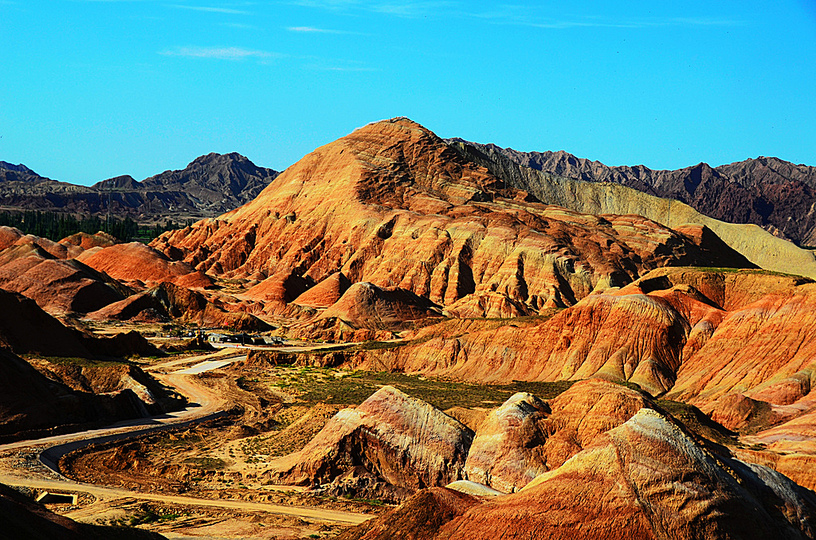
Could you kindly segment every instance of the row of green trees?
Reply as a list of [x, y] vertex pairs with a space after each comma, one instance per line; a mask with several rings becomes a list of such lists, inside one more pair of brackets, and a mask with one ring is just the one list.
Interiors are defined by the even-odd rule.
[[31, 234], [56, 241], [79, 232], [91, 234], [101, 231], [105, 232], [123, 241], [130, 241], [134, 240], [149, 241], [166, 231], [180, 228], [185, 225], [175, 223], [172, 219], [168, 219], [164, 224], [146, 225], [140, 225], [129, 217], [121, 219], [115, 217], [83, 216], [78, 218], [70, 214], [45, 211], [36, 211], [28, 210], [20, 212], [6, 211], [0, 212], [0, 225], [15, 227], [27, 234]]

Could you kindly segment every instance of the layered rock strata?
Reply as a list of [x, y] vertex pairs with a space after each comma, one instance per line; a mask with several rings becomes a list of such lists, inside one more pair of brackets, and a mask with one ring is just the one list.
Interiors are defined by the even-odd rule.
[[503, 183], [485, 169], [467, 160], [432, 133], [407, 119], [396, 119], [368, 125], [337, 141], [314, 151], [282, 174], [252, 202], [219, 218], [204, 220], [182, 230], [166, 233], [150, 244], [171, 258], [217, 277], [263, 279], [244, 296], [249, 300], [263, 302], [268, 312], [279, 312], [321, 281], [340, 271], [352, 283], [365, 281], [383, 289], [401, 289], [427, 299], [458, 316], [504, 316], [527, 315], [549, 307], [573, 305], [594, 290], [628, 283], [655, 267], [686, 264], [751, 264], [731, 251], [726, 255], [697, 244], [695, 238], [636, 216], [594, 216], [532, 202], [524, 192], [504, 188]]

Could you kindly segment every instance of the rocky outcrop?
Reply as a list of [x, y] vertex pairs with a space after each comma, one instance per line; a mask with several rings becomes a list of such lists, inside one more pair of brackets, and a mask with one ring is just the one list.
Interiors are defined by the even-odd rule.
[[403, 289], [383, 289], [367, 282], [360, 282], [350, 286], [340, 299], [322, 313], [319, 318], [324, 319], [337, 318], [353, 328], [366, 328], [374, 330], [392, 329], [417, 320], [441, 316], [441, 309], [430, 301], [411, 292]]
[[90, 362], [53, 362], [46, 360], [31, 360], [32, 365], [41, 373], [45, 374], [49, 379], [65, 385], [74, 391], [90, 394], [114, 394], [127, 391], [136, 395], [141, 403], [143, 416], [158, 414], [172, 408], [177, 403], [168, 396], [164, 388], [135, 365], [117, 362], [94, 363]]
[[472, 441], [473, 433], [459, 422], [424, 402], [410, 397], [390, 386], [384, 386], [355, 409], [345, 409], [336, 414], [307, 446], [300, 451], [272, 462], [268, 475], [278, 483], [310, 486], [332, 494], [382, 498], [388, 500], [399, 500], [424, 487], [441, 486], [462, 478], [467, 453]]
[[67, 386], [47, 378], [22, 359], [5, 349], [0, 348], [0, 441], [18, 440], [51, 432], [64, 432], [76, 430], [91, 423], [111, 423], [118, 420], [145, 417], [148, 413], [146, 405], [132, 388], [123, 387], [112, 393], [98, 394], [73, 390]]
[[[725, 260], [716, 251], [699, 246], [692, 238], [637, 216], [593, 216], [531, 202], [524, 192], [504, 188], [503, 183], [485, 169], [464, 158], [434, 134], [405, 118], [368, 125], [337, 141], [314, 151], [281, 175], [252, 202], [216, 219], [204, 220], [182, 230], [166, 233], [150, 244], [170, 257], [216, 277], [264, 279], [245, 295], [274, 313], [338, 271], [353, 283], [366, 281], [384, 289], [401, 288], [465, 317], [535, 313], [544, 308], [572, 305], [595, 289], [628, 283], [655, 267], [685, 264], [716, 265]], [[732, 253], [728, 262], [745, 265], [751, 264]]]
[[293, 303], [300, 306], [325, 309], [331, 306], [337, 302], [351, 285], [347, 277], [340, 272], [337, 272], [327, 277], [313, 287], [310, 288], [296, 298]]
[[[541, 475], [520, 492], [473, 505], [459, 516], [454, 511], [443, 515], [453, 517], [433, 534], [422, 538], [467, 540], [541, 538], [566, 539], [624, 538], [648, 539], [813, 538], [816, 496], [768, 468], [714, 455], [702, 447], [671, 419], [649, 408], [643, 408], [628, 421], [600, 436], [595, 443], [555, 470]], [[400, 524], [390, 530], [395, 534], [423, 525], [399, 508], [371, 522], [346, 532], [344, 539], [379, 538], [383, 536], [366, 536], [371, 531], [383, 530], [393, 517]], [[431, 496], [418, 493], [417, 500]]]
[[540, 451], [548, 435], [543, 427], [543, 421], [549, 414], [549, 406], [534, 396], [527, 393], [517, 393], [500, 407], [489, 414], [478, 428], [469, 452], [465, 466], [465, 472], [468, 480], [489, 486], [505, 493], [516, 491], [547, 470], [546, 456]]
[[420, 540], [434, 537], [442, 526], [474, 506], [478, 506], [481, 502], [478, 498], [450, 489], [435, 487], [420, 491], [394, 510], [339, 535], [336, 540]]
[[104, 232], [100, 231], [94, 234], [90, 234], [83, 232], [76, 233], [60, 240], [58, 243], [78, 246], [85, 250], [97, 247], [106, 247], [118, 243], [117, 239], [111, 235]]
[[490, 412], [478, 428], [469, 452], [465, 470], [469, 481], [480, 483], [505, 493], [517, 492], [541, 474], [559, 467], [572, 457], [593, 444], [598, 436], [626, 422], [643, 407], [656, 407], [653, 402], [638, 392], [604, 380], [593, 379], [579, 382], [546, 404], [534, 396], [524, 393], [515, 394], [500, 407]]

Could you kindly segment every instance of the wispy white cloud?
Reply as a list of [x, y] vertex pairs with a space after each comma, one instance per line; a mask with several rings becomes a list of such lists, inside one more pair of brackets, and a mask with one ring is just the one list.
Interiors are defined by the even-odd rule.
[[233, 14], [248, 15], [249, 12], [232, 8], [219, 7], [176, 4], [169, 4], [168, 7], [179, 9], [184, 9], [204, 12], [226, 14]]
[[419, 17], [431, 14], [439, 14], [461, 3], [445, 0], [431, 0], [407, 2], [366, 2], [358, 0], [293, 0], [294, 4], [303, 6], [337, 11], [342, 10], [353, 10], [373, 12], [407, 18]]
[[410, 18], [436, 14], [441, 15], [446, 13], [452, 8], [456, 6], [456, 3], [447, 1], [424, 1], [422, 2], [384, 3], [376, 3], [371, 5], [370, 8], [374, 12], [402, 17]]
[[376, 69], [368, 67], [351, 67], [341, 66], [325, 65], [312, 64], [304, 66], [308, 69], [311, 69], [319, 71], [342, 72], [371, 72], [380, 71]]
[[171, 56], [197, 58], [227, 60], [235, 61], [249, 59], [266, 59], [279, 58], [284, 56], [278, 53], [235, 47], [180, 47], [175, 49], [163, 51], [160, 54], [167, 56]]
[[309, 55], [311, 56], [302, 56], [298, 58], [304, 61], [302, 67], [309, 70], [333, 72], [371, 72], [380, 71], [380, 69], [371, 66], [362, 61], [343, 58], [337, 58]]
[[327, 9], [346, 9], [352, 7], [360, 6], [361, 2], [358, 0], [293, 0], [292, 4], [308, 7]]
[[489, 11], [463, 13], [473, 17], [501, 24], [509, 24], [546, 29], [601, 28], [641, 29], [662, 27], [729, 26], [744, 25], [743, 21], [732, 19], [720, 19], [700, 17], [633, 18], [619, 17], [585, 16], [565, 16], [553, 17], [545, 15], [539, 11], [523, 5], [506, 4], [500, 5]]
[[288, 27], [287, 30], [295, 32], [308, 33], [338, 33], [335, 31], [319, 28], [304, 26], [298, 27]]
[[672, 27], [715, 26], [736, 26], [742, 24], [740, 21], [724, 20], [681, 19], [665, 19], [661, 20], [611, 20], [607, 21], [589, 20], [553, 20], [531, 21], [517, 21], [516, 24], [538, 28], [549, 29], [594, 28], [644, 29], [649, 28]]
[[347, 35], [360, 35], [355, 32], [345, 31], [343, 30], [329, 29], [307, 26], [299, 26], [297, 27], [287, 27], [286, 29], [292, 32], [303, 33], [324, 34]]
[[223, 26], [231, 28], [247, 30], [254, 30], [258, 28], [257, 26], [252, 25], [248, 24], [236, 23], [222, 23], [222, 27]]

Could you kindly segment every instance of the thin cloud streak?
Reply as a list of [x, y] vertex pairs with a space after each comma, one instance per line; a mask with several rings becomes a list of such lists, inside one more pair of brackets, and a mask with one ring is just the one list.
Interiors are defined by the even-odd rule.
[[319, 28], [318, 27], [302, 26], [296, 27], [287, 27], [286, 30], [293, 32], [299, 33], [312, 34], [321, 34], [344, 35], [367, 35], [356, 32], [340, 30]]
[[234, 47], [180, 47], [173, 50], [163, 51], [159, 54], [166, 56], [226, 60], [235, 61], [247, 59], [264, 59], [279, 58], [284, 56], [278, 53]]
[[720, 26], [727, 27], [738, 26], [746, 24], [742, 21], [729, 19], [694, 18], [637, 19], [565, 18], [556, 18], [540, 17], [521, 6], [505, 5], [500, 10], [478, 13], [465, 13], [467, 15], [499, 24], [506, 24], [548, 29], [602, 28], [637, 29], [668, 27], [705, 27]]
[[232, 28], [244, 30], [255, 30], [259, 27], [252, 25], [248, 24], [236, 23], [222, 23], [222, 26]]
[[442, 15], [450, 8], [460, 4], [456, 2], [441, 0], [397, 3], [393, 2], [363, 2], [356, 0], [295, 0], [293, 4], [302, 6], [336, 11], [352, 9], [406, 18], [413, 18], [428, 15]]
[[170, 4], [168, 7], [179, 9], [183, 9], [195, 11], [214, 13], [227, 14], [248, 15], [250, 12], [229, 8], [213, 7], [176, 4]]
[[299, 27], [287, 27], [287, 30], [294, 32], [307, 33], [320, 33], [335, 34], [346, 33], [340, 31], [304, 26]]
[[315, 70], [319, 71], [340, 72], [370, 72], [381, 71], [375, 68], [357, 67], [351, 67], [329, 66], [311, 65], [307, 65], [306, 68]]

